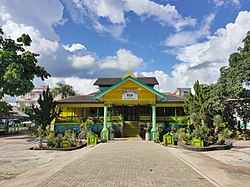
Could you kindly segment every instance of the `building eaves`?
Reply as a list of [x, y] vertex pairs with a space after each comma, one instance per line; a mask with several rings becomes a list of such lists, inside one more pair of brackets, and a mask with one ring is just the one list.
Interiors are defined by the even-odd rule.
[[[121, 78], [98, 78], [94, 84], [94, 85], [103, 86], [111, 86], [117, 83], [123, 79]], [[153, 86], [154, 85], [159, 85], [159, 84], [156, 78], [154, 77], [137, 77], [136, 79], [141, 82], [147, 85]]]
[[93, 95], [77, 95], [79, 96], [75, 96], [69, 97], [61, 100], [55, 101], [60, 104], [67, 103], [102, 103], [100, 102], [101, 101], [95, 100]]

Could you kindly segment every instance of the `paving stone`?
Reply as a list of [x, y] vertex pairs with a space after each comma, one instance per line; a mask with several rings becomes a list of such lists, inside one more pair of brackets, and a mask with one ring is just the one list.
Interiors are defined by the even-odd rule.
[[61, 186], [77, 186], [81, 187], [88, 186], [106, 186], [110, 187], [125, 186], [131, 187], [138, 186], [138, 187], [145, 186], [145, 187], [150, 186], [164, 187], [169, 186], [195, 186], [208, 187], [215, 186], [181, 160], [175, 156], [169, 151], [161, 145], [145, 141], [134, 141], [130, 140], [128, 141], [114, 141], [103, 144], [100, 144], [93, 148], [81, 157], [67, 165], [59, 171], [39, 183], [38, 187]]

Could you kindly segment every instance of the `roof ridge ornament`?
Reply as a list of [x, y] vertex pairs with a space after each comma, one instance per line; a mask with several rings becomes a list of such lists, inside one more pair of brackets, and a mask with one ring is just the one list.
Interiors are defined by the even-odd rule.
[[130, 62], [129, 60], [129, 65], [127, 74], [122, 78], [122, 80], [128, 77], [133, 77], [131, 78], [137, 79], [137, 77], [130, 72]]

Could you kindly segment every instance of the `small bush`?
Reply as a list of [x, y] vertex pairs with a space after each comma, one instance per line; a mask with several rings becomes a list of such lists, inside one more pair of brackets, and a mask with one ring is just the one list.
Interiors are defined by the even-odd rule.
[[56, 148], [60, 148], [60, 145], [63, 139], [63, 138], [62, 134], [59, 134], [55, 139], [55, 146]]
[[48, 147], [55, 147], [56, 143], [54, 139], [55, 133], [51, 131], [52, 132], [48, 132], [50, 133], [46, 136], [46, 138], [48, 142], [47, 143]]

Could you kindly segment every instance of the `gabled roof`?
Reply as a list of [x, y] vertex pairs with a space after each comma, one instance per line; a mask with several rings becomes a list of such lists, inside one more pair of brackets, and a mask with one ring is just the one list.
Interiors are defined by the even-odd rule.
[[[87, 95], [84, 95], [72, 96], [55, 102], [62, 104], [79, 103], [103, 103], [98, 100], [94, 99], [94, 96], [98, 93], [102, 93], [98, 91]], [[187, 100], [187, 98], [180, 96], [174, 95], [170, 93], [161, 93], [167, 96], [165, 97], [167, 98], [163, 98], [159, 103], [173, 103], [180, 102], [182, 103]]]
[[95, 95], [94, 99], [99, 99], [97, 100], [103, 101], [103, 96], [115, 88], [126, 82], [130, 80], [146, 89], [153, 93], [157, 96], [157, 100], [160, 101], [162, 99], [166, 99], [166, 95], [161, 93], [147, 85], [139, 80], [134, 78], [130, 76], [126, 77], [126, 78], [121, 80], [115, 84], [99, 93]]
[[[123, 79], [121, 78], [98, 78], [94, 84], [94, 85], [103, 86], [111, 86], [117, 83]], [[148, 85], [152, 86], [157, 85], [159, 84], [156, 78], [154, 77], [137, 77], [137, 80], [147, 85]]]

